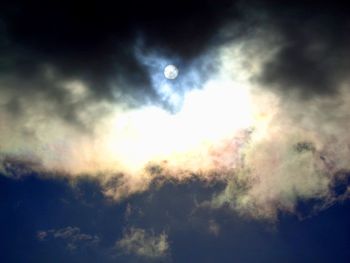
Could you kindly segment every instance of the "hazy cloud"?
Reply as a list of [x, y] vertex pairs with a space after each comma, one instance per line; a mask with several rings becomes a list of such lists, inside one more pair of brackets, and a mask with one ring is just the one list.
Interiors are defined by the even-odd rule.
[[220, 225], [214, 220], [211, 219], [210, 221], [209, 219], [208, 228], [209, 233], [214, 234], [212, 235], [218, 236], [220, 233]]
[[75, 250], [79, 247], [90, 246], [96, 246], [100, 242], [100, 238], [96, 235], [92, 235], [84, 233], [82, 233], [80, 229], [81, 228], [68, 226], [68, 227], [63, 228], [59, 229], [52, 229], [44, 231], [42, 230], [37, 232], [37, 237], [39, 241], [48, 241], [51, 239], [58, 239], [63, 241], [66, 243], [67, 249], [71, 250]]
[[143, 229], [139, 228], [135, 228], [131, 227], [131, 228], [125, 230], [124, 235], [122, 239], [118, 240], [116, 244], [118, 248], [127, 254], [134, 254], [141, 257], [152, 258], [162, 258], [168, 256], [170, 251], [167, 234], [163, 232], [157, 235], [152, 231], [147, 231]]

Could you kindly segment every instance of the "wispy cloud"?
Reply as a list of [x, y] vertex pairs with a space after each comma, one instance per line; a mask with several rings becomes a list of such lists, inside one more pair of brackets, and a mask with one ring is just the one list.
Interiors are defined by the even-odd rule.
[[68, 227], [57, 229], [42, 230], [37, 232], [37, 239], [40, 241], [48, 241], [52, 239], [59, 239], [65, 242], [66, 242], [67, 249], [71, 250], [75, 250], [79, 247], [89, 246], [93, 246], [97, 245], [100, 241], [100, 238], [96, 235], [92, 235], [84, 233], [81, 232], [80, 228], [76, 227], [68, 226]]

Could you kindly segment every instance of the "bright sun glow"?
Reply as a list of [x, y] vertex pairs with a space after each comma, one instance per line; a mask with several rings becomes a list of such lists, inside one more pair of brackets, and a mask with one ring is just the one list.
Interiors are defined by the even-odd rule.
[[206, 83], [203, 89], [190, 91], [185, 96], [182, 109], [177, 114], [171, 114], [161, 108], [153, 107], [146, 107], [115, 116], [115, 124], [108, 137], [105, 143], [111, 156], [115, 156], [119, 161], [118, 165], [134, 169], [136, 171], [145, 166], [148, 162], [182, 158], [185, 160], [188, 155], [200, 157], [203, 150], [224, 140], [233, 137], [237, 131], [250, 127], [252, 124], [252, 119], [251, 104], [248, 89], [239, 85], [238, 83], [213, 80]]

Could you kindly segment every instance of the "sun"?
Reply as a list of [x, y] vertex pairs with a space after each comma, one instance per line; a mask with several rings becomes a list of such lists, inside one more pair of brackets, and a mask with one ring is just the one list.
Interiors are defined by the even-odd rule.
[[164, 76], [168, 79], [172, 80], [177, 78], [179, 72], [178, 68], [174, 65], [170, 64], [171, 65], [167, 65], [164, 69]]

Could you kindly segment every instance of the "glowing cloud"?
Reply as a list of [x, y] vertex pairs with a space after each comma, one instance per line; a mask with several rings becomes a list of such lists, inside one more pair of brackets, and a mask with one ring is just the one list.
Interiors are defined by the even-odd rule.
[[[3, 160], [3, 172], [9, 174], [10, 164], [18, 161], [27, 163], [30, 168], [39, 172], [66, 176], [72, 178], [91, 175], [100, 181], [106, 195], [118, 200], [136, 192], [146, 190], [150, 182], [157, 176], [182, 181], [194, 175], [205, 180], [218, 180], [227, 182], [227, 189], [215, 197], [211, 204], [214, 208], [226, 204], [245, 214], [274, 218], [279, 208], [292, 212], [298, 198], [321, 198], [330, 204], [334, 199], [330, 190], [337, 172], [342, 169], [349, 169], [348, 125], [350, 118], [347, 110], [350, 105], [350, 95], [347, 90], [339, 88], [342, 93], [330, 101], [317, 98], [306, 104], [292, 94], [289, 100], [270, 90], [256, 80], [266, 62], [276, 54], [278, 47], [266, 34], [258, 34], [250, 39], [223, 46], [215, 52], [215, 61], [219, 61], [218, 69], [205, 79], [199, 78], [198, 67], [190, 68], [170, 84], [164, 77], [162, 71], [165, 59], [138, 55], [150, 73], [153, 87], [167, 105], [171, 105], [171, 110], [150, 103], [134, 108], [109, 102], [88, 100], [92, 96], [83, 82], [74, 80], [59, 84], [60, 88], [66, 90], [66, 100], [79, 109], [74, 117], [85, 127], [90, 127], [88, 132], [67, 123], [55, 111], [58, 106], [42, 98], [40, 94], [32, 94], [19, 102], [26, 110], [23, 115], [14, 117], [7, 111], [0, 112], [0, 148]], [[5, 88], [0, 97], [3, 106], [17, 95]], [[327, 107], [334, 110], [324, 112]]]

